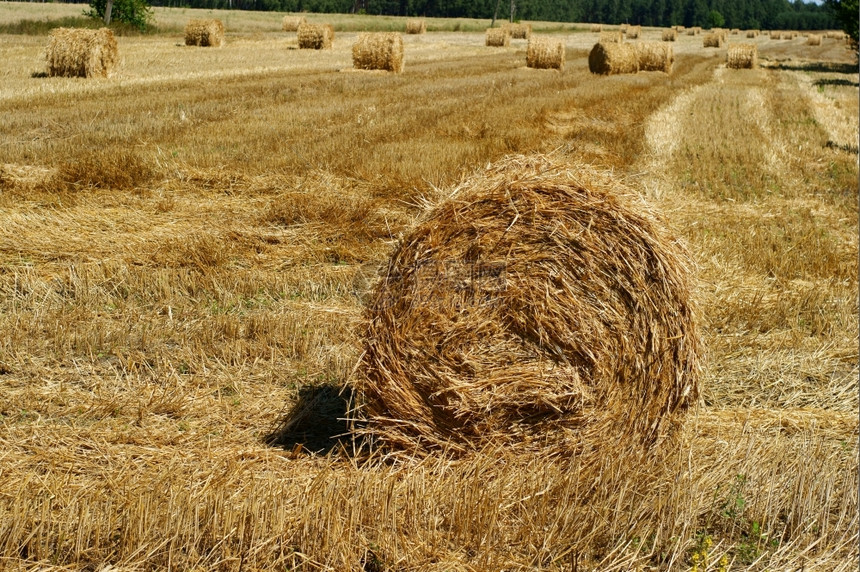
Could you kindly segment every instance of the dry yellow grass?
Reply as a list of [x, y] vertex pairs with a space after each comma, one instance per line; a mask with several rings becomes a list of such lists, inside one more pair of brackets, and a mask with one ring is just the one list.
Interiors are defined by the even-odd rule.
[[77, 77], [110, 77], [119, 63], [119, 54], [117, 42], [112, 31], [106, 28], [97, 30], [62, 28], [52, 29], [46, 50], [47, 72], [48, 76]]

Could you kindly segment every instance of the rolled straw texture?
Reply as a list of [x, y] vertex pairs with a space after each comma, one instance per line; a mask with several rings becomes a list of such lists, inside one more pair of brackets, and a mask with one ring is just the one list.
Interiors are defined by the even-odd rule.
[[353, 63], [354, 69], [375, 70], [385, 70], [400, 74], [403, 68], [404, 56], [403, 39], [399, 33], [381, 32], [379, 33], [361, 33], [352, 48]]
[[108, 78], [119, 63], [119, 54], [117, 42], [112, 31], [106, 27], [97, 30], [68, 28], [56, 28], [51, 31], [46, 52], [47, 74], [51, 76], [78, 77], [90, 78], [95, 77]]
[[637, 73], [639, 70], [638, 57], [634, 45], [627, 43], [607, 43], [599, 42], [594, 46], [589, 54], [588, 62], [591, 73], [607, 75], [616, 74]]

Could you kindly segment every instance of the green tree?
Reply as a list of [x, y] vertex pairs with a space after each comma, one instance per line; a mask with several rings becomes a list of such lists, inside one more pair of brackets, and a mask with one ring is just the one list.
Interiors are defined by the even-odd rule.
[[152, 11], [146, 0], [90, 0], [90, 9], [85, 14], [88, 16], [105, 20], [105, 16], [108, 11], [108, 5], [111, 4], [112, 6], [109, 12], [111, 20], [119, 21], [130, 25], [142, 31], [151, 23], [153, 16]]
[[826, 5], [828, 6], [843, 29], [850, 37], [855, 47], [858, 45], [858, 22], [860, 18], [858, 15], [858, 0], [825, 0]]
[[718, 28], [722, 27], [725, 23], [725, 19], [719, 11], [715, 10], [710, 10], [708, 17], [708, 22], [711, 28], [717, 27]]

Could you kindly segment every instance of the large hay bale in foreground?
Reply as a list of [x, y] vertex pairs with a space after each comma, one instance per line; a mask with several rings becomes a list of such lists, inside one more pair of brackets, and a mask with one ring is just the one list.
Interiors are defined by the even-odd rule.
[[225, 29], [223, 23], [217, 19], [192, 19], [186, 24], [185, 31], [185, 45], [191, 46], [212, 47], [222, 47], [224, 43], [225, 33]]
[[754, 44], [747, 44], [729, 44], [727, 52], [727, 67], [734, 69], [752, 69], [756, 68], [758, 64], [757, 55], [757, 46]]
[[708, 48], [710, 47], [715, 48], [722, 48], [725, 42], [724, 37], [719, 33], [710, 33], [703, 36], [703, 47]]
[[563, 41], [540, 37], [533, 36], [529, 38], [527, 49], [526, 60], [527, 67], [537, 69], [556, 69], [563, 72], [565, 61], [566, 51]]
[[511, 37], [509, 28], [503, 27], [501, 28], [489, 28], [486, 30], [485, 41], [485, 46], [496, 47], [505, 47], [509, 46]]
[[624, 40], [623, 33], [619, 30], [615, 30], [613, 31], [604, 31], [600, 33], [599, 40], [600, 43], [622, 43]]
[[426, 33], [426, 21], [419, 19], [412, 19], [406, 21], [406, 34], [422, 34]]
[[331, 49], [334, 37], [334, 31], [332, 25], [316, 25], [307, 23], [303, 23], [297, 30], [297, 36], [298, 44], [300, 49], [312, 49], [316, 50], [323, 49]]
[[119, 51], [113, 32], [106, 27], [97, 30], [66, 28], [56, 28], [51, 31], [46, 52], [47, 74], [51, 76], [76, 77], [88, 78], [97, 77], [108, 78], [119, 63]]
[[353, 63], [354, 69], [375, 70], [385, 70], [397, 73], [402, 72], [404, 57], [403, 41], [400, 33], [391, 33], [382, 32], [378, 33], [361, 33], [352, 48]]
[[510, 30], [511, 38], [514, 39], [529, 39], [531, 36], [532, 29], [530, 24], [524, 23], [510, 23], [505, 26]]
[[671, 41], [673, 42], [677, 40], [677, 30], [669, 28], [662, 31], [662, 41], [666, 42], [667, 41]]
[[399, 242], [366, 308], [365, 345], [359, 375], [352, 381], [366, 425], [362, 429], [393, 449], [467, 451], [486, 444], [514, 443], [587, 456], [624, 446], [645, 449], [671, 436], [698, 395], [698, 357], [700, 345], [690, 293], [691, 285], [685, 253], [642, 199], [612, 178], [585, 165], [555, 163], [544, 158], [516, 156], [498, 162], [464, 182]]
[[627, 39], [638, 39], [641, 33], [641, 26], [628, 26], [626, 30], [625, 35]]
[[671, 73], [674, 60], [674, 53], [672, 45], [664, 42], [637, 42], [635, 46], [637, 56], [639, 71], [661, 71], [667, 73]]
[[635, 73], [639, 72], [638, 57], [635, 48], [632, 44], [626, 43], [608, 43], [598, 42], [591, 50], [588, 60], [591, 73], [607, 75], [618, 74]]
[[307, 22], [305, 16], [290, 16], [288, 15], [283, 17], [282, 24], [282, 30], [286, 32], [297, 32], [298, 28], [303, 24]]

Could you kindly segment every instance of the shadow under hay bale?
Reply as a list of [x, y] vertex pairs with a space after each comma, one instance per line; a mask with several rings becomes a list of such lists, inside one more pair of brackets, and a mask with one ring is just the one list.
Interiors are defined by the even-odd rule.
[[502, 28], [488, 28], [485, 33], [485, 45], [491, 47], [509, 47], [511, 37], [509, 28], [504, 27]]
[[634, 46], [628, 43], [599, 42], [594, 46], [589, 54], [588, 62], [591, 73], [606, 75], [635, 73], [639, 71], [638, 55]]
[[334, 28], [330, 25], [318, 25], [303, 23], [298, 27], [297, 34], [297, 40], [300, 49], [312, 49], [316, 50], [323, 49], [331, 49], [333, 44], [334, 36]]
[[352, 441], [347, 420], [352, 394], [349, 389], [343, 389], [339, 386], [326, 384], [302, 387], [299, 392], [298, 400], [283, 417], [272, 431], [264, 437], [264, 442], [269, 445], [281, 447], [287, 450], [297, 451], [302, 448], [309, 452], [324, 454], [334, 450]]
[[564, 70], [566, 51], [563, 41], [546, 38], [533, 36], [528, 41], [526, 60], [527, 67], [535, 69], [555, 69], [560, 71]]
[[78, 77], [90, 78], [95, 77], [108, 78], [120, 60], [117, 43], [112, 31], [106, 27], [97, 30], [66, 28], [57, 28], [52, 30], [46, 52], [47, 76]]
[[185, 27], [185, 45], [189, 46], [212, 47], [223, 47], [225, 40], [225, 31], [223, 23], [217, 19], [203, 19], [201, 20], [190, 20]]
[[577, 454], [582, 460], [613, 453], [617, 448], [648, 450], [657, 443], [670, 444], [684, 412], [697, 400], [699, 340], [691, 297], [686, 254], [642, 199], [612, 178], [585, 165], [557, 163], [542, 156], [515, 156], [502, 160], [463, 182], [403, 239], [391, 257], [366, 310], [365, 349], [358, 375], [351, 381], [365, 426], [358, 434], [372, 437], [391, 450], [415, 454], [436, 449], [461, 454], [488, 444], [511, 444], [548, 453]]
[[399, 33], [378, 32], [378, 33], [361, 33], [352, 48], [353, 65], [355, 69], [370, 70], [383, 70], [398, 73], [403, 71], [404, 56], [403, 39]]

